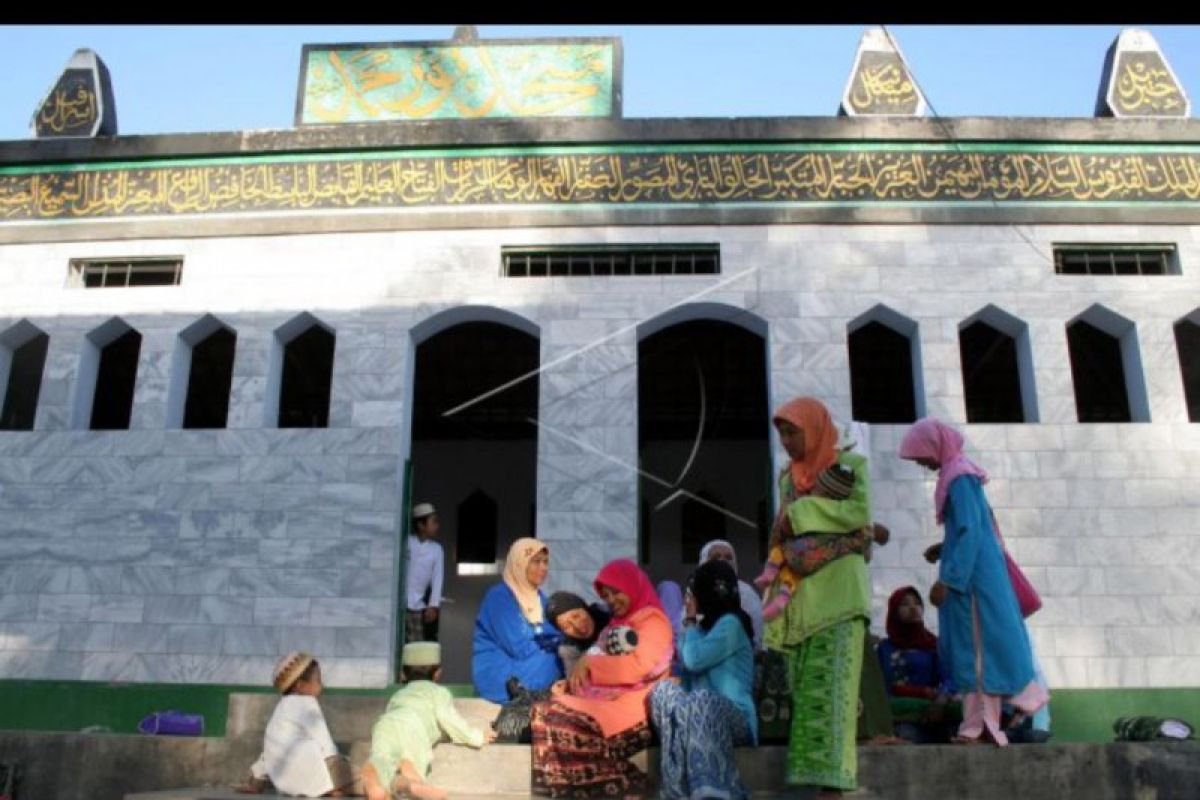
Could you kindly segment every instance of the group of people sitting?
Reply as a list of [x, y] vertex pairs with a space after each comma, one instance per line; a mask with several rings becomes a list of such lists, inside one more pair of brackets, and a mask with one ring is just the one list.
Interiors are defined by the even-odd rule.
[[[760, 722], [754, 694], [756, 654], [767, 650], [785, 660], [791, 698], [786, 783], [814, 788], [825, 798], [857, 787], [856, 743], [861, 696], [874, 684], [888, 687], [898, 731], [914, 741], [938, 741], [947, 722], [961, 717], [951, 741], [1008, 743], [1001, 712], [1007, 702], [1012, 725], [1046, 705], [1048, 693], [1036, 679], [1033, 657], [1003, 544], [982, 490], [986, 473], [962, 454], [962, 436], [936, 419], [920, 420], [907, 434], [898, 455], [939, 472], [935, 495], [937, 519], [945, 525], [944, 541], [926, 555], [941, 562], [928, 598], [939, 610], [940, 641], [925, 627], [921, 594], [913, 587], [898, 589], [888, 601], [887, 638], [874, 649], [867, 638], [871, 595], [866, 565], [872, 545], [887, 542], [887, 530], [871, 521], [867, 459], [844, 445], [823, 403], [802, 397], [780, 407], [773, 420], [790, 462], [779, 478], [781, 505], [772, 530], [770, 556], [756, 581], [764, 596], [738, 578], [734, 549], [724, 540], [707, 544], [686, 589], [655, 584], [634, 561], [619, 558], [602, 566], [592, 584], [599, 603], [565, 592], [545, 596], [551, 549], [537, 538], [518, 539], [509, 550], [501, 582], [487, 591], [477, 616], [471, 669], [477, 694], [502, 705], [537, 692], [528, 709], [533, 793], [553, 797], [632, 796], [646, 792], [649, 778], [629, 759], [657, 739], [661, 747], [660, 794], [667, 798], [698, 797], [745, 798], [749, 795], [737, 772], [734, 747], [758, 744]], [[373, 732], [372, 757], [362, 776], [370, 800], [396, 790], [417, 797], [439, 797], [439, 791], [425, 783], [433, 740], [442, 735], [476, 747], [495, 736], [468, 727], [452, 713], [434, 672], [418, 674], [397, 694]], [[393, 705], [406, 714], [391, 734]]]

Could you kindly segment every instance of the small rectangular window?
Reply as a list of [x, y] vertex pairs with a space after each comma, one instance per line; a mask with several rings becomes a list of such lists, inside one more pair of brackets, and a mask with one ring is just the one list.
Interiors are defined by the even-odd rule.
[[719, 245], [700, 244], [680, 245], [613, 245], [542, 247], [515, 246], [502, 248], [502, 275], [506, 277], [585, 277], [720, 274], [720, 256]]
[[69, 285], [77, 287], [88, 288], [118, 288], [180, 285], [183, 261], [182, 257], [137, 257], [132, 258], [98, 259], [72, 259], [70, 263]]
[[1176, 246], [1171, 245], [1054, 245], [1054, 261], [1056, 274], [1069, 275], [1111, 275], [1122, 276], [1177, 275], [1181, 273]]

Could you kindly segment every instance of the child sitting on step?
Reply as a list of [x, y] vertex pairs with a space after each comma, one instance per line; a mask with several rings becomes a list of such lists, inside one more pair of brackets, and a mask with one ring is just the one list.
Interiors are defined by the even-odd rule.
[[[800, 579], [814, 573], [827, 564], [846, 555], [856, 553], [869, 558], [871, 543], [886, 544], [890, 534], [883, 525], [867, 526], [851, 534], [829, 533], [817, 531], [791, 531], [790, 520], [782, 510], [772, 536], [772, 545], [763, 571], [753, 582], [758, 588], [763, 589], [778, 581], [778, 592], [763, 607], [763, 619], [769, 621], [784, 611]], [[842, 464], [836, 463], [819, 475], [808, 498], [843, 500], [849, 497], [853, 489], [855, 478], [853, 470]]]
[[425, 782], [433, 760], [433, 748], [445, 735], [452, 742], [478, 748], [495, 739], [495, 731], [475, 729], [457, 713], [450, 690], [438, 685], [441, 676], [440, 645], [436, 642], [413, 642], [405, 645], [402, 652], [402, 677], [405, 684], [390, 700], [386, 709], [372, 729], [370, 756], [363, 768], [363, 786], [368, 800], [388, 800], [394, 795], [429, 800], [442, 800], [448, 793]]
[[269, 783], [280, 793], [305, 797], [341, 797], [351, 791], [353, 782], [348, 759], [339, 753], [329, 731], [317, 699], [323, 690], [320, 666], [311, 654], [293, 651], [282, 657], [273, 672], [273, 684], [282, 695], [265, 729], [262, 754], [251, 767], [251, 777], [246, 783], [234, 788], [243, 793], [262, 793]]

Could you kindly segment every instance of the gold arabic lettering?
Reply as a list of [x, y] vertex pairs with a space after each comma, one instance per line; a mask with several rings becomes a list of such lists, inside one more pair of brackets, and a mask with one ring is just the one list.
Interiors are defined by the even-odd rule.
[[915, 87], [902, 68], [894, 62], [873, 67], [864, 66], [859, 69], [851, 96], [851, 103], [856, 109], [865, 111], [871, 110], [877, 105], [900, 107], [913, 103], [916, 99]]

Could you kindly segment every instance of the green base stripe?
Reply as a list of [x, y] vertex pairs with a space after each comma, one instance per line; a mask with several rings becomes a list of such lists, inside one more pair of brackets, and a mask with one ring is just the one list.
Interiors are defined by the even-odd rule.
[[[259, 685], [156, 684], [74, 681], [0, 680], [0, 730], [76, 732], [92, 726], [101, 726], [115, 733], [136, 733], [139, 720], [156, 711], [174, 710], [205, 715], [205, 736], [224, 736], [230, 693], [274, 693], [270, 687]], [[1053, 742], [1113, 742], [1112, 724], [1118, 717], [1140, 715], [1181, 718], [1200, 731], [1200, 687], [1105, 689], [1052, 689], [1051, 707]], [[362, 689], [326, 689], [328, 695], [390, 696], [399, 685], [385, 687]], [[451, 683], [447, 686], [456, 697], [476, 697], [472, 685]]]
[[1051, 687], [1052, 742], [1114, 742], [1113, 722], [1123, 716], [1145, 715], [1183, 719], [1200, 731], [1200, 687], [1115, 689], [1055, 689]]
[[[0, 730], [15, 730], [73, 732], [96, 726], [118, 733], [137, 733], [137, 724], [146, 716], [158, 711], [174, 710], [204, 716], [204, 735], [218, 737], [225, 735], [229, 695], [235, 693], [275, 693], [271, 687], [256, 685], [157, 684], [74, 681], [0, 680]], [[394, 685], [385, 688], [354, 689], [326, 689], [327, 695], [391, 696], [400, 686]], [[465, 684], [452, 684], [447, 686], [456, 697], [475, 697], [473, 686]]]

